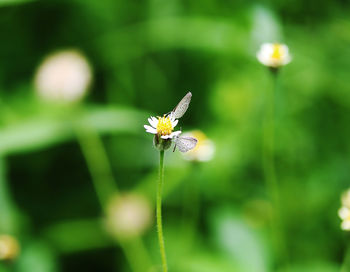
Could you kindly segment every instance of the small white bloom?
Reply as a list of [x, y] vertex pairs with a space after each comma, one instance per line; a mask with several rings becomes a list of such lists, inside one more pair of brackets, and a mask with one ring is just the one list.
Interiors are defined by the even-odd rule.
[[291, 62], [291, 56], [288, 49], [287, 45], [283, 44], [275, 43], [265, 43], [263, 44], [262, 44], [260, 49], [257, 53], [257, 59], [264, 65], [270, 67], [277, 68], [285, 65]]
[[118, 195], [112, 198], [107, 207], [107, 229], [111, 234], [116, 236], [116, 237], [125, 239], [134, 237], [142, 235], [152, 223], [152, 210], [150, 202], [148, 199], [141, 195], [132, 193], [126, 194]]
[[48, 56], [40, 65], [35, 76], [35, 85], [38, 95], [44, 100], [56, 102], [73, 102], [78, 101], [83, 98], [87, 91], [92, 79], [92, 72], [89, 63], [83, 55], [77, 51], [73, 50], [67, 50], [65, 51], [61, 51]]
[[185, 133], [182, 135], [189, 137], [193, 137], [197, 139], [197, 142], [196, 147], [186, 153], [183, 153], [184, 158], [188, 160], [195, 161], [208, 161], [212, 159], [214, 155], [215, 151], [215, 147], [213, 142], [209, 139], [208, 139], [204, 133], [198, 130], [196, 130], [191, 132]]
[[177, 124], [179, 122], [175, 118], [170, 115], [169, 116], [165, 116], [156, 118], [157, 117], [152, 117], [148, 118], [149, 124], [152, 126], [146, 125], [144, 125], [144, 127], [148, 133], [154, 134], [158, 134], [162, 139], [170, 139], [180, 134], [181, 132], [182, 131], [177, 131], [173, 132], [174, 128]]
[[154, 134], [155, 136], [153, 140], [154, 145], [158, 150], [162, 151], [166, 150], [171, 147], [172, 142], [175, 142], [175, 147], [177, 146], [181, 152], [186, 152], [191, 149], [196, 145], [197, 141], [196, 139], [192, 138], [187, 139], [179, 136], [182, 132], [180, 131], [173, 131], [175, 126], [177, 125], [179, 119], [184, 115], [188, 108], [192, 97], [192, 93], [188, 92], [181, 100], [171, 112], [162, 116], [164, 117], [152, 117], [148, 118], [148, 121], [151, 126], [145, 124], [144, 127], [148, 133]]
[[338, 214], [342, 221], [341, 226], [342, 229], [348, 231], [350, 231], [350, 189], [343, 193], [341, 198], [342, 206], [338, 211]]

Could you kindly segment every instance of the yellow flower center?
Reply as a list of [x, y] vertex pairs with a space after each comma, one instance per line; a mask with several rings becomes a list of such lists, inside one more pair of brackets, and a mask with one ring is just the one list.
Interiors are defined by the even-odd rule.
[[274, 44], [273, 47], [273, 52], [271, 56], [273, 59], [280, 60], [282, 58], [283, 52], [282, 46], [279, 44]]
[[170, 118], [166, 116], [162, 116], [164, 117], [159, 117], [157, 127], [157, 133], [162, 136], [169, 135], [172, 133], [173, 129], [173, 127]]

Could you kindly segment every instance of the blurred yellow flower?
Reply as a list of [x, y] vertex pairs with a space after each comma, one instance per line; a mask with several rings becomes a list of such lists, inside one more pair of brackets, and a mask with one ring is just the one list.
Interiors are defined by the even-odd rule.
[[65, 51], [60, 51], [46, 57], [37, 70], [35, 77], [35, 87], [38, 94], [44, 100], [56, 102], [75, 102], [80, 100], [83, 98], [87, 91], [92, 79], [92, 73], [91, 68], [86, 58], [80, 52], [73, 50], [67, 50]]
[[203, 132], [198, 130], [196, 130], [183, 134], [184, 137], [193, 137], [197, 139], [197, 143], [194, 149], [191, 150], [186, 153], [183, 153], [184, 158], [188, 160], [195, 161], [208, 161], [212, 159], [214, 155], [215, 151], [215, 147], [213, 142], [209, 139], [207, 137]]
[[18, 241], [13, 236], [7, 235], [0, 235], [0, 260], [10, 260], [14, 259], [18, 256], [20, 249], [20, 247]]
[[132, 193], [126, 194], [118, 195], [112, 198], [107, 207], [107, 229], [109, 233], [110, 233], [118, 238], [125, 239], [134, 237], [142, 235], [152, 223], [152, 211], [151, 204], [148, 199], [141, 195]]
[[348, 231], [350, 230], [350, 189], [349, 189], [343, 193], [341, 199], [342, 207], [339, 209], [338, 214], [342, 221], [341, 226], [342, 229]]
[[277, 68], [285, 65], [292, 61], [291, 60], [291, 55], [289, 54], [289, 50], [287, 46], [288, 45], [276, 43], [265, 43], [261, 45], [260, 49], [257, 53], [257, 59], [264, 65], [270, 67]]

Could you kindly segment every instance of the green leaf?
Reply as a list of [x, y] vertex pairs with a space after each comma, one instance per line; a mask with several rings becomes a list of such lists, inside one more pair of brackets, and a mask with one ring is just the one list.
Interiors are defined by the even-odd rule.
[[143, 124], [147, 118], [148, 114], [134, 110], [123, 108], [89, 107], [75, 116], [69, 115], [58, 115], [43, 114], [36, 116], [32, 116], [15, 124], [11, 124], [0, 129], [0, 154], [9, 154], [23, 152], [40, 149], [75, 138], [75, 128], [79, 125], [87, 125], [101, 134], [114, 133], [130, 133], [137, 134], [143, 132]]
[[34, 242], [24, 247], [18, 260], [16, 263], [16, 270], [14, 271], [23, 272], [33, 271], [38, 272], [53, 272], [58, 271], [56, 258], [52, 251], [45, 243], [39, 242]]
[[63, 253], [70, 253], [85, 250], [98, 248], [102, 248], [113, 244], [113, 240], [109, 237], [103, 229], [103, 223], [101, 219], [80, 219], [82, 220], [69, 221], [58, 223], [47, 228], [44, 235], [47, 239], [53, 243], [58, 250]]

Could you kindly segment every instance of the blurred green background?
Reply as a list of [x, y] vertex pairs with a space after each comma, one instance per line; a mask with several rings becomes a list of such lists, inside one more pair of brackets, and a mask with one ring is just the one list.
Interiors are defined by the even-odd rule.
[[[150, 115], [156, 116], [170, 111], [189, 90], [193, 95], [189, 110], [179, 123], [183, 130], [201, 129], [216, 146], [214, 159], [200, 164], [184, 160], [179, 152], [165, 152], [166, 165], [163, 206], [165, 239], [170, 271], [193, 272], [231, 271], [248, 272], [284, 271], [303, 272], [326, 272], [339, 271], [347, 247], [347, 236], [341, 231], [337, 211], [340, 205], [340, 193], [349, 186], [350, 144], [350, 87], [349, 83], [350, 59], [350, 7], [348, 1], [232, 1], [214, 1], [150, 0], [144, 1], [94, 0], [44, 1], [0, 0], [0, 234], [11, 235], [19, 242], [20, 251], [15, 259], [0, 261], [0, 271], [146, 271], [161, 271], [154, 216], [152, 223], [140, 237], [129, 239], [117, 239], [105, 230], [104, 207], [96, 192], [96, 182], [118, 186], [120, 192], [135, 192], [147, 198], [154, 207], [159, 155], [152, 145], [152, 136], [142, 129]], [[257, 62], [255, 55], [262, 42], [284, 41], [289, 47], [294, 60], [280, 71], [280, 89], [276, 94], [276, 118], [275, 157], [277, 177], [281, 196], [281, 213], [289, 266], [279, 265], [278, 254], [274, 249], [271, 228], [272, 205], [265, 187], [262, 166], [262, 120], [266, 91], [272, 87], [272, 78], [267, 68]], [[69, 105], [54, 105], [39, 100], [33, 81], [38, 67], [48, 54], [66, 49], [76, 49], [84, 54], [93, 70], [93, 80], [88, 94], [82, 102]], [[105, 186], [104, 195], [114, 194], [115, 187]], [[140, 268], [132, 268], [132, 261]]]

